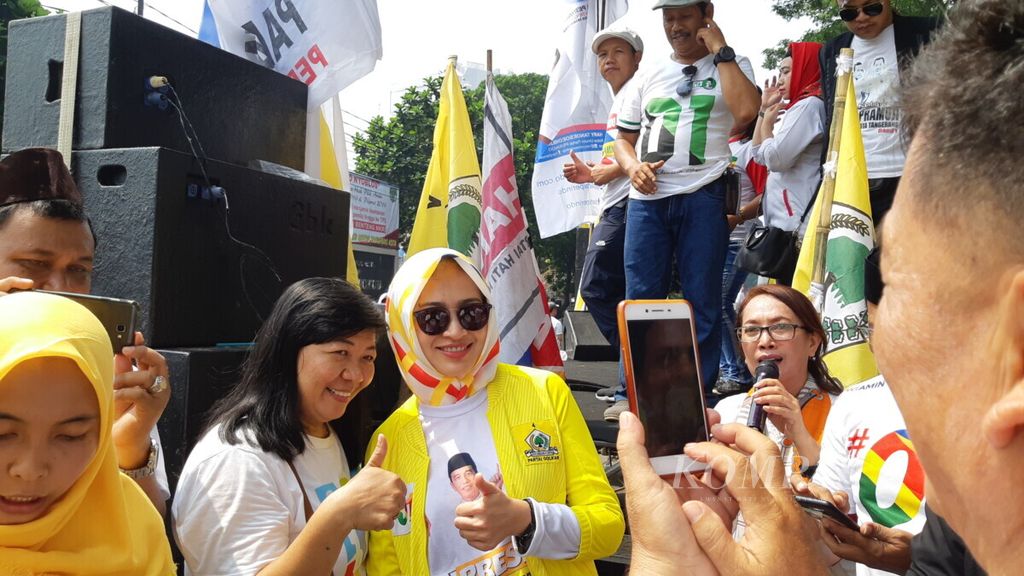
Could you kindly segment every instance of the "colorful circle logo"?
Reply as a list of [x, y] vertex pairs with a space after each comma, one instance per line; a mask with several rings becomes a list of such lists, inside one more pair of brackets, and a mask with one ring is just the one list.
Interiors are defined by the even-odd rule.
[[[924, 497], [925, 474], [906, 430], [899, 430], [884, 437], [874, 444], [865, 457], [859, 485], [859, 496], [861, 503], [867, 510], [873, 521], [888, 527], [896, 526], [912, 520], [920, 511]], [[891, 504], [885, 505], [879, 503], [880, 495], [893, 493], [879, 486], [883, 480], [883, 469], [891, 458], [896, 465], [901, 460], [905, 460], [905, 469], [894, 499]], [[886, 486], [894, 480], [886, 473]], [[886, 472], [893, 470], [891, 465]]]

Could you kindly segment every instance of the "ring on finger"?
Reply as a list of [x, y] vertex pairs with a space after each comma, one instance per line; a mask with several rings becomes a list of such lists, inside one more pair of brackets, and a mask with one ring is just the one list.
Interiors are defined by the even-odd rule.
[[155, 395], [160, 393], [167, 389], [169, 385], [166, 378], [161, 375], [157, 375], [152, 385], [150, 385], [147, 389], [148, 392]]

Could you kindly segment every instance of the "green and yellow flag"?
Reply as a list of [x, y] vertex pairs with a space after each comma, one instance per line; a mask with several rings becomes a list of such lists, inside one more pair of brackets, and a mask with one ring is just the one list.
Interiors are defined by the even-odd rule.
[[460, 82], [452, 59], [448, 66], [441, 89], [438, 117], [433, 138], [433, 151], [415, 219], [407, 253], [411, 256], [421, 250], [437, 247], [448, 247], [463, 253], [479, 263], [479, 235], [481, 215], [481, 175], [471, 125]]
[[866, 341], [867, 313], [864, 286], [864, 259], [876, 243], [869, 196], [867, 173], [854, 82], [850, 79], [842, 127], [835, 181], [835, 191], [831, 206], [825, 206], [827, 197], [820, 190], [809, 220], [812, 224], [820, 222], [819, 216], [824, 209], [831, 213], [826, 249], [824, 280], [820, 285], [812, 285], [816, 246], [813, 227], [808, 227], [800, 254], [792, 286], [806, 294], [818, 305], [827, 338], [825, 360], [830, 372], [848, 387], [878, 375], [878, 371], [873, 355]]

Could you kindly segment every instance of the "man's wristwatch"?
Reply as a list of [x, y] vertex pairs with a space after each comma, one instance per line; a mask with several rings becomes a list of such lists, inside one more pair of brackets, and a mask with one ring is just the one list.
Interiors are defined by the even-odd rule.
[[716, 53], [713, 61], [715, 66], [717, 66], [723, 62], [734, 62], [736, 58], [735, 51], [730, 46], [724, 46]]
[[143, 467], [129, 470], [121, 469], [121, 472], [130, 478], [137, 480], [145, 478], [153, 475], [157, 465], [159, 454], [156, 443], [150, 438], [150, 449], [147, 461]]
[[525, 499], [530, 508], [531, 518], [530, 523], [524, 532], [517, 536], [513, 536], [512, 539], [517, 552], [521, 555], [525, 555], [530, 548], [536, 527], [536, 517], [533, 503], [529, 498]]

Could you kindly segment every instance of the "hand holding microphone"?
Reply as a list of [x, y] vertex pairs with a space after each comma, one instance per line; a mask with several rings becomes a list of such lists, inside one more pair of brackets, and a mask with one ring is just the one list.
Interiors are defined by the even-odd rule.
[[[754, 428], [763, 433], [766, 420], [766, 415], [765, 406], [756, 402], [756, 396], [751, 401], [747, 422], [748, 427]], [[779, 370], [776, 361], [772, 360], [761, 361], [755, 371], [755, 388], [763, 379], [779, 379]]]

